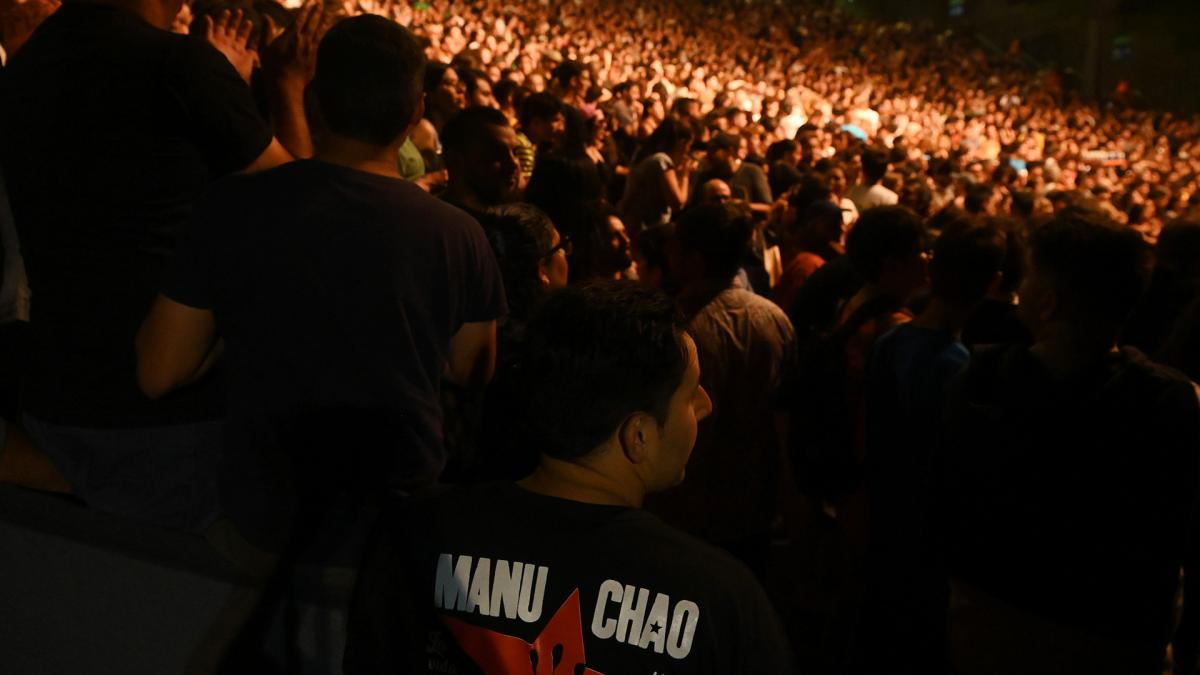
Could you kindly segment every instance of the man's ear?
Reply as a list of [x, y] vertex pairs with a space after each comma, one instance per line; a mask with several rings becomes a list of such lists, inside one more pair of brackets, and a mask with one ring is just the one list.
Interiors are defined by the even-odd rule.
[[652, 427], [655, 423], [652, 417], [643, 413], [635, 413], [626, 419], [622, 424], [618, 432], [622, 450], [630, 463], [635, 465], [643, 463], [649, 458], [653, 431]]
[[543, 287], [548, 287], [550, 283], [548, 273], [547, 258], [541, 258], [538, 263], [538, 275], [539, 281]]

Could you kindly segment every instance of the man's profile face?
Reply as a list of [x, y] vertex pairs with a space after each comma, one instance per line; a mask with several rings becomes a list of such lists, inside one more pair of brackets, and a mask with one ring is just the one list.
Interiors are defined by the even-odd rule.
[[490, 205], [505, 203], [513, 194], [519, 183], [519, 163], [514, 153], [518, 145], [516, 133], [511, 127], [503, 126], [485, 125], [478, 136], [478, 142], [466, 153], [465, 166], [469, 186], [481, 200]]
[[712, 401], [700, 383], [700, 369], [697, 347], [687, 332], [680, 335], [680, 344], [686, 352], [687, 365], [680, 383], [673, 393], [668, 406], [667, 417], [660, 429], [656, 460], [657, 469], [656, 474], [658, 484], [651, 487], [655, 490], [662, 490], [678, 484], [683, 481], [687, 464], [696, 441], [698, 430], [698, 423], [712, 412]]

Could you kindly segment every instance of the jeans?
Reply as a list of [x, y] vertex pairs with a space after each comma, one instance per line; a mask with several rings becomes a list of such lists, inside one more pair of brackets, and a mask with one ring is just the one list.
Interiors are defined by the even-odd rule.
[[197, 530], [212, 522], [218, 510], [217, 463], [221, 445], [222, 422], [205, 422], [149, 428], [107, 429], [82, 428], [46, 423], [25, 413], [25, 427], [37, 446], [52, 460], [77, 497], [96, 510], [141, 520], [172, 529]]

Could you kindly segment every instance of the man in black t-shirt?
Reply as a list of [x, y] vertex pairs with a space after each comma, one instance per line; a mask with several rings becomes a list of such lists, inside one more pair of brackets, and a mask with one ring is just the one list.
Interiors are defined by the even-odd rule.
[[529, 350], [520, 368], [528, 420], [542, 447], [539, 467], [523, 481], [460, 489], [407, 502], [384, 520], [361, 576], [350, 618], [345, 673], [589, 673], [593, 674], [792, 673], [786, 640], [767, 598], [748, 570], [724, 553], [671, 528], [640, 508], [645, 495], [680, 483], [696, 438], [697, 424], [712, 408], [701, 384], [697, 351], [675, 306], [667, 297], [628, 281], [602, 281], [569, 288], [550, 298], [529, 326]]
[[180, 6], [179, 0], [69, 1], [43, 23], [5, 68], [0, 116], [0, 154], [32, 292], [30, 352], [22, 402], [29, 431], [71, 483], [75, 494], [97, 509], [139, 517], [172, 527], [193, 527], [210, 515], [213, 490], [206, 486], [219, 435], [220, 383], [212, 379], [162, 401], [149, 401], [137, 390], [133, 337], [155, 293], [179, 229], [199, 195], [214, 178], [239, 170], [263, 168], [291, 159], [258, 114], [249, 91], [227, 59], [204, 40], [167, 32]]
[[138, 335], [139, 383], [148, 395], [158, 397], [196, 377], [223, 349], [229, 392], [222, 470], [222, 510], [253, 545], [277, 552], [293, 507], [341, 498], [370, 503], [387, 490], [411, 490], [434, 482], [444, 465], [438, 386], [443, 373], [465, 386], [478, 385], [490, 378], [495, 356], [495, 320], [506, 312], [502, 281], [484, 231], [472, 218], [399, 177], [394, 157], [421, 113], [420, 84], [425, 61], [420, 45], [405, 29], [381, 17], [361, 16], [338, 23], [321, 42], [310, 98], [323, 124], [314, 159], [223, 182], [202, 201], [176, 255], [165, 286]]
[[[1188, 541], [1196, 541], [1197, 458], [1200, 453], [1200, 408], [1195, 385], [1175, 370], [1153, 363], [1134, 348], [1116, 348], [1117, 337], [1150, 276], [1150, 251], [1138, 234], [1100, 214], [1069, 207], [1031, 234], [1026, 275], [1020, 289], [1019, 315], [1033, 335], [1033, 344], [978, 350], [949, 391], [942, 457], [937, 471], [946, 561], [951, 578], [948, 634], [954, 670], [962, 674], [1023, 673], [1151, 675], [1162, 672], [1166, 647], [1175, 628], [1177, 590]], [[1196, 663], [1196, 655], [1176, 649], [1178, 663]]]

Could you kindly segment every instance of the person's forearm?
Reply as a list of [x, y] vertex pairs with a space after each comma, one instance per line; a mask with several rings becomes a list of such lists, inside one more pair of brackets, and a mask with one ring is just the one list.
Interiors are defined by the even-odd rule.
[[275, 135], [292, 156], [298, 159], [313, 157], [313, 142], [304, 109], [304, 87], [298, 84], [277, 82], [271, 84], [270, 101], [271, 119]]

